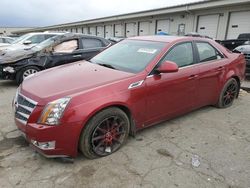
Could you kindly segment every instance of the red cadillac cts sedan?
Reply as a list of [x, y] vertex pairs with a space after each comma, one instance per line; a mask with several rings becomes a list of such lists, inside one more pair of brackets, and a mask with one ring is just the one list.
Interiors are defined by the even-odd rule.
[[125, 142], [129, 134], [134, 134], [141, 129], [183, 114], [207, 105], [212, 105], [222, 108], [229, 107], [238, 95], [241, 81], [244, 77], [245, 69], [245, 60], [243, 55], [230, 52], [220, 45], [212, 40], [202, 38], [159, 36], [148, 36], [127, 39], [100, 53], [89, 61], [82, 61], [44, 71], [26, 79], [18, 89], [13, 103], [15, 114], [15, 122], [33, 148], [47, 157], [76, 157], [79, 149], [87, 158], [95, 158], [109, 155], [118, 150]]

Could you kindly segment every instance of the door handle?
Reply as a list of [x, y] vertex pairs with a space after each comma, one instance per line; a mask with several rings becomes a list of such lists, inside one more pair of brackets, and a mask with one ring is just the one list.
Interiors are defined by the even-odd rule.
[[197, 75], [191, 75], [191, 77], [190, 75], [188, 79], [191, 80], [195, 79], [199, 76]]
[[74, 58], [81, 57], [83, 56], [81, 55], [73, 55]]

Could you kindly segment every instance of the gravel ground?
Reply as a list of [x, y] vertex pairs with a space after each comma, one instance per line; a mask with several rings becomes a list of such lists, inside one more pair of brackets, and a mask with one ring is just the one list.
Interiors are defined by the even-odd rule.
[[[153, 187], [157, 188], [162, 187], [183, 187], [198, 188], [207, 187], [246, 188], [250, 187], [250, 94], [241, 90], [240, 97], [233, 106], [227, 109], [217, 109], [213, 107], [206, 107], [188, 114], [144, 130], [138, 133], [135, 139], [130, 137], [124, 147], [112, 155], [104, 158], [93, 160], [85, 159], [80, 153], [73, 163], [66, 163], [61, 160], [55, 159], [47, 159], [34, 152], [28, 145], [17, 130], [14, 124], [11, 106], [11, 101], [15, 92], [16, 86], [13, 82], [7, 81], [0, 81], [0, 187], [112, 187]], [[191, 160], [196, 154], [200, 163], [198, 167], [192, 166]]]

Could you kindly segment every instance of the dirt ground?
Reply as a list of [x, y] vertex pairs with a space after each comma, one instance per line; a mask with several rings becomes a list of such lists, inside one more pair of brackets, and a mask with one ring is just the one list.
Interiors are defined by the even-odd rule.
[[[250, 94], [242, 92], [232, 107], [225, 109], [219, 109], [212, 107], [206, 107], [188, 114], [144, 130], [138, 133], [135, 139], [130, 137], [124, 147], [112, 155], [104, 158], [93, 160], [85, 159], [80, 153], [73, 163], [66, 163], [61, 160], [55, 159], [47, 159], [36, 153], [31, 149], [22, 137], [14, 124], [11, 103], [13, 97], [17, 86], [13, 82], [7, 81], [0, 81], [0, 187], [87, 187], [144, 187], [149, 188], [153, 187], [157, 188], [164, 187], [188, 187], [193, 188], [214, 187], [237, 188], [246, 188], [250, 187]], [[196, 154], [200, 163], [198, 167], [192, 166], [192, 159]]]

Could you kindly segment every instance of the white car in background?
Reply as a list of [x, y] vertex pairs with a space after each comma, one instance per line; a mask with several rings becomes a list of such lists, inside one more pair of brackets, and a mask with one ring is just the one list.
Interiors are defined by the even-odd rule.
[[5, 46], [0, 46], [0, 51], [10, 50], [23, 49], [30, 48], [48, 39], [57, 35], [63, 34], [61, 33], [55, 33], [45, 32], [41, 32], [39, 33], [29, 33], [22, 36], [21, 36], [15, 40], [10, 44], [4, 45]]
[[7, 46], [11, 44], [15, 39], [14, 39], [10, 37], [0, 36], [0, 46]]

